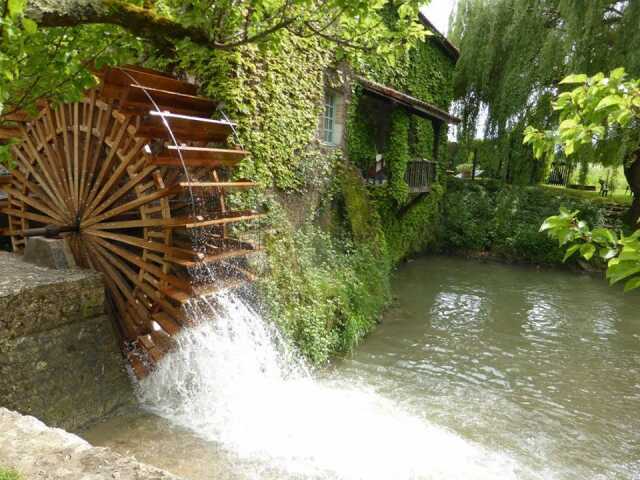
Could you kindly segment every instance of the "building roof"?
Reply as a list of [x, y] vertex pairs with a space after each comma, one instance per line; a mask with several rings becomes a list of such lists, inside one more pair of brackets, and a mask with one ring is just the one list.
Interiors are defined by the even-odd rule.
[[434, 120], [438, 120], [443, 122], [456, 124], [460, 122], [460, 119], [450, 114], [446, 111], [434, 105], [386, 86], [370, 80], [356, 74], [356, 79], [362, 86], [366, 92], [374, 96], [388, 100], [401, 105], [417, 115]]
[[459, 59], [460, 53], [459, 49], [452, 43], [447, 39], [445, 35], [441, 33], [429, 19], [421, 12], [419, 12], [419, 18], [423, 25], [434, 34], [432, 38], [433, 38], [444, 52], [455, 62]]

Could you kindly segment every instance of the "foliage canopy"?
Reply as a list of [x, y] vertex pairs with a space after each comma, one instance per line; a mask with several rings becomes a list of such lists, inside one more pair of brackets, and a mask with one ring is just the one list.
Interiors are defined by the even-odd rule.
[[[526, 124], [534, 124], [544, 128], [554, 123], [557, 115], [550, 107], [550, 100], [554, 95], [560, 81], [572, 72], [583, 72], [589, 75], [623, 66], [631, 76], [640, 76], [640, 32], [637, 27], [640, 22], [640, 2], [624, 0], [473, 0], [459, 0], [457, 10], [451, 26], [452, 38], [461, 49], [454, 86], [463, 122], [460, 134], [463, 141], [468, 142], [474, 138], [479, 119], [487, 116], [482, 134], [483, 138], [498, 139], [500, 155], [506, 158], [509, 152], [520, 145], [519, 139]], [[522, 160], [531, 163], [532, 158], [525, 152], [517, 152], [513, 161]], [[510, 139], [514, 134], [517, 142]]]
[[[206, 47], [211, 53], [216, 50], [231, 51], [252, 44], [277, 51], [285, 38], [319, 38], [334, 50], [337, 60], [349, 55], [355, 62], [367, 52], [375, 52], [391, 60], [427, 34], [418, 18], [419, 0], [160, 0], [156, 1], [126, 0], [66, 0], [53, 3], [43, 0], [0, 0], [0, 122], [15, 111], [32, 108], [36, 98], [46, 97], [55, 100], [72, 100], [94, 83], [89, 67], [133, 61], [141, 63], [158, 53], [165, 58], [172, 58], [178, 49], [184, 50], [189, 45]], [[397, 12], [397, 20], [391, 27], [382, 20], [388, 8]]]

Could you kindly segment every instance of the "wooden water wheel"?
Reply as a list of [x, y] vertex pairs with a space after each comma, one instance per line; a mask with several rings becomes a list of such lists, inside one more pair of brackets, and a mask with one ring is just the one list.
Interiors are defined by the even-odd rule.
[[[216, 101], [197, 96], [194, 85], [155, 71], [133, 67], [120, 67], [102, 71], [100, 87], [87, 93], [83, 100], [53, 108], [44, 102], [38, 115], [31, 119], [17, 118], [14, 134], [21, 140], [11, 148], [15, 162], [4, 211], [9, 217], [9, 231], [14, 251], [21, 252], [25, 247], [27, 236], [38, 234], [66, 238], [78, 265], [103, 272], [110, 301], [114, 308], [126, 353], [137, 375], [141, 376], [172, 347], [172, 338], [187, 321], [182, 307], [191, 298], [252, 279], [243, 262], [246, 255], [260, 247], [255, 242], [233, 235], [234, 224], [256, 220], [262, 214], [249, 210], [234, 211], [226, 207], [225, 192], [255, 187], [251, 181], [231, 181], [232, 169], [248, 152], [227, 146], [234, 124], [226, 120], [211, 120], [217, 109]], [[193, 275], [193, 269], [210, 269], [214, 275]]]

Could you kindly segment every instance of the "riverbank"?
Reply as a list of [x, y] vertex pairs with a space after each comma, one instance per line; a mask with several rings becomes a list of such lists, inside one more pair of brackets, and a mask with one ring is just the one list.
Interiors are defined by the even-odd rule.
[[[536, 265], [562, 265], [565, 250], [539, 230], [545, 219], [558, 213], [560, 207], [580, 211], [583, 219], [593, 227], [606, 225], [615, 228], [623, 228], [622, 218], [612, 215], [608, 204], [584, 199], [558, 189], [549, 189], [541, 186], [525, 187], [506, 185], [498, 182], [449, 179], [443, 205], [442, 221], [439, 234], [439, 251], [446, 253], [472, 257], [489, 257], [512, 263], [528, 263]], [[580, 265], [576, 256], [567, 263], [574, 268], [585, 268], [586, 264]]]
[[111, 480], [117, 479], [156, 480], [180, 480], [180, 478], [164, 470], [141, 463], [129, 456], [119, 454], [108, 448], [95, 447], [76, 435], [57, 428], [50, 428], [34, 417], [21, 415], [15, 412], [0, 407], [0, 480], [29, 480], [34, 479], [43, 480], [76, 479]]

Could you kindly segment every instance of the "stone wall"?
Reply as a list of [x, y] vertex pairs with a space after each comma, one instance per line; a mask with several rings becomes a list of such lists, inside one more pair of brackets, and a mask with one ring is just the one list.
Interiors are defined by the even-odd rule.
[[41, 419], [51, 425], [68, 429], [75, 429], [99, 418], [119, 407], [133, 401], [131, 383], [118, 347], [112, 321], [105, 313], [105, 294], [101, 276], [94, 272], [75, 270], [55, 270], [39, 267], [25, 262], [17, 255], [0, 252], [0, 405]]
[[133, 458], [121, 456], [107, 448], [94, 447], [79, 437], [59, 429], [50, 428], [36, 418], [22, 415], [0, 407], [0, 467], [17, 471], [24, 480], [82, 479], [103, 480], [167, 480], [179, 478], [165, 471], [139, 463]]

